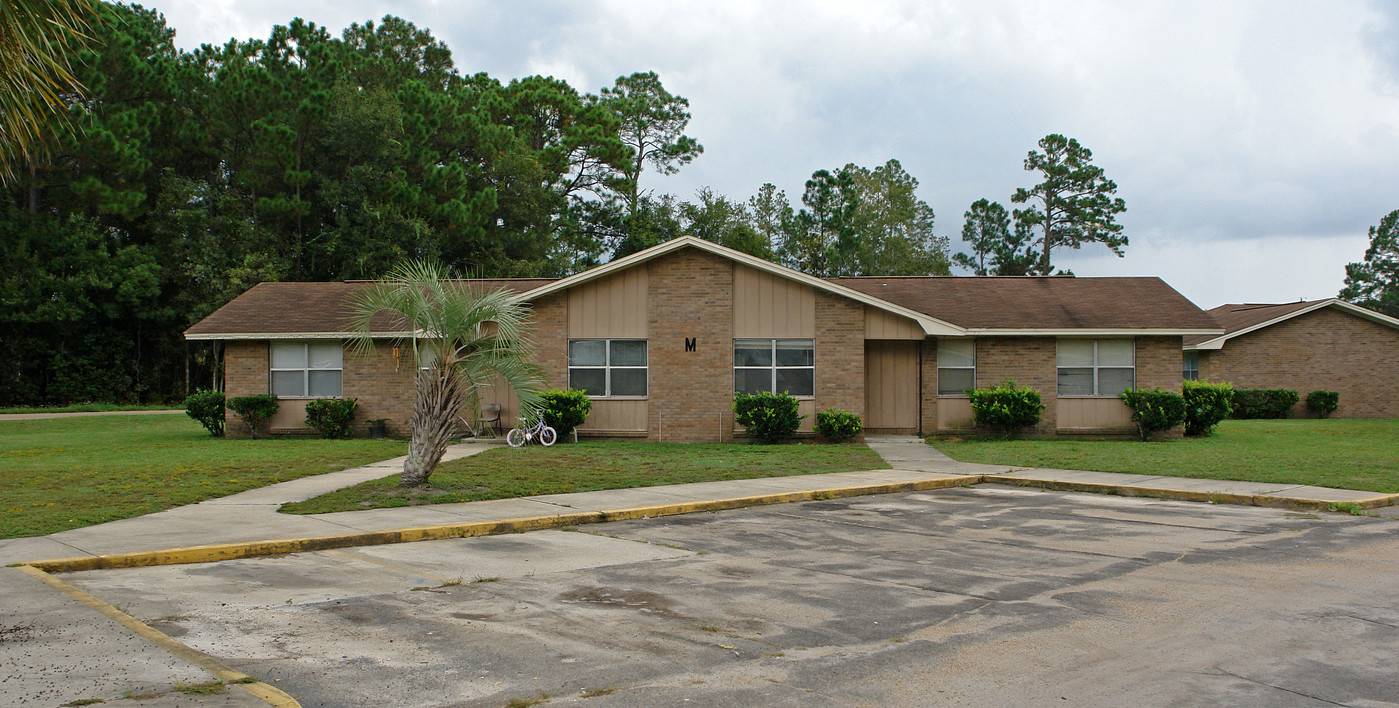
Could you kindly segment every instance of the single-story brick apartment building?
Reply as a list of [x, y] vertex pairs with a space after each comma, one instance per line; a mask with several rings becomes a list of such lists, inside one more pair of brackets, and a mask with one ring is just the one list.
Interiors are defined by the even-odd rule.
[[[521, 293], [534, 309], [533, 352], [551, 387], [586, 389], [594, 406], [579, 435], [674, 441], [728, 441], [740, 432], [733, 418], [734, 391], [786, 390], [798, 398], [808, 431], [818, 410], [835, 407], [860, 414], [869, 432], [930, 433], [971, 429], [967, 389], [1012, 379], [1041, 391], [1046, 407], [1038, 435], [1129, 433], [1130, 412], [1116, 395], [1130, 387], [1180, 390], [1183, 337], [1214, 337], [1224, 332], [1208, 315], [1157, 277], [888, 277], [818, 278], [692, 237], [682, 237], [566, 278], [468, 281], [474, 287], [504, 287]], [[260, 283], [187, 330], [188, 340], [218, 341], [224, 346], [225, 389], [229, 396], [274, 393], [282, 402], [272, 430], [301, 429], [307, 399], [329, 396], [355, 397], [361, 405], [357, 421], [385, 417], [401, 432], [412, 413], [414, 364], [391, 346], [392, 331], [373, 333], [385, 341], [371, 357], [344, 350], [346, 298], [368, 283]], [[482, 398], [502, 404], [504, 421], [515, 421], [514, 403], [507, 391], [492, 391]]]
[[[1340, 393], [1336, 417], [1399, 417], [1399, 320], [1335, 298], [1279, 304], [1225, 304], [1208, 312], [1225, 329], [1221, 335], [1190, 335], [1184, 339], [1184, 377], [1232, 382], [1237, 388], [1275, 388], [1296, 390], [1303, 399], [1311, 390], [1331, 390]], [[1305, 415], [1304, 402], [1297, 403], [1293, 416]]]

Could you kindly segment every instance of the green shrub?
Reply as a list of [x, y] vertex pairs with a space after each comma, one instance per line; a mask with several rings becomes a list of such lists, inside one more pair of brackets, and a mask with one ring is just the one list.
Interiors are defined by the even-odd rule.
[[215, 437], [223, 437], [225, 430], [225, 397], [223, 393], [206, 389], [200, 389], [186, 398], [185, 403], [185, 410], [188, 416], [198, 421]]
[[1136, 423], [1141, 440], [1146, 442], [1156, 432], [1168, 430], [1182, 423], [1186, 418], [1186, 405], [1184, 397], [1177, 393], [1158, 388], [1151, 390], [1125, 390], [1120, 395], [1121, 400], [1133, 410], [1132, 420]]
[[258, 438], [258, 427], [275, 413], [278, 407], [277, 399], [273, 396], [266, 394], [259, 394], [227, 399], [226, 404], [228, 409], [234, 411], [250, 430], [253, 438]]
[[323, 439], [340, 439], [352, 437], [353, 431], [353, 420], [357, 407], [357, 399], [318, 399], [307, 402], [305, 423], [319, 434]]
[[775, 443], [789, 438], [796, 432], [805, 416], [799, 415], [798, 400], [785, 392], [778, 394], [762, 392], [753, 394], [736, 393], [733, 405], [736, 421], [743, 426], [749, 435], [766, 443]]
[[1286, 418], [1292, 408], [1300, 399], [1297, 391], [1281, 389], [1236, 389], [1232, 403], [1233, 407], [1232, 419], [1259, 419]]
[[571, 389], [555, 390], [541, 392], [541, 408], [546, 425], [554, 428], [560, 440], [580, 425], [584, 423], [592, 407], [591, 401], [584, 391]]
[[1316, 390], [1308, 393], [1305, 400], [1307, 410], [1323, 418], [1327, 417], [1337, 409], [1339, 400], [1339, 393], [1334, 391]]
[[1038, 392], [1029, 387], [1020, 387], [1012, 380], [1008, 380], [992, 388], [968, 390], [968, 394], [976, 423], [997, 431], [1007, 439], [1020, 430], [1038, 424], [1045, 407]]
[[830, 441], [839, 443], [852, 439], [863, 431], [862, 421], [859, 415], [837, 408], [832, 408], [816, 413], [815, 431]]
[[1216, 383], [1200, 380], [1185, 380], [1183, 384], [1183, 397], [1186, 405], [1185, 434], [1189, 436], [1210, 436], [1215, 426], [1231, 414], [1234, 391], [1232, 384], [1226, 382]]

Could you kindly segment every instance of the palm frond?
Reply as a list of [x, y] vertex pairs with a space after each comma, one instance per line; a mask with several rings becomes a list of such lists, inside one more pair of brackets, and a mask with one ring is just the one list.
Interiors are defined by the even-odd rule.
[[0, 3], [0, 185], [9, 184], [17, 177], [19, 165], [38, 162], [57, 134], [71, 125], [66, 96], [83, 89], [72, 71], [71, 59], [80, 45], [91, 38], [86, 34], [99, 18], [97, 10], [101, 3], [91, 0], [6, 0]]

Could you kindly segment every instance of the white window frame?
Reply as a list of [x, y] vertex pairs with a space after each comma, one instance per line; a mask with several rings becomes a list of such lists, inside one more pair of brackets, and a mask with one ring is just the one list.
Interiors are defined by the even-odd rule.
[[[976, 340], [939, 340], [937, 346], [937, 354], [938, 358], [937, 367], [937, 396], [942, 397], [967, 397], [965, 390], [952, 393], [942, 393], [943, 370], [972, 370], [972, 389], [976, 384], [976, 361], [977, 353]], [[945, 366], [942, 362], [943, 348], [945, 344], [951, 342], [964, 342], [971, 345], [972, 351], [972, 366]]]
[[[1136, 390], [1135, 363], [1135, 339], [1112, 338], [1087, 340], [1077, 339], [1061, 339], [1056, 341], [1056, 396], [1060, 398], [1086, 398], [1090, 397], [1111, 398], [1117, 394], [1101, 394], [1100, 371], [1106, 369], [1120, 370], [1129, 368], [1132, 372], [1132, 381], [1127, 390]], [[1089, 369], [1089, 366], [1066, 366], [1060, 365], [1059, 356], [1059, 344], [1068, 341], [1078, 342], [1089, 341], [1093, 343], [1094, 356], [1092, 365], [1093, 393], [1089, 394], [1065, 394], [1058, 391], [1058, 372], [1063, 369]], [[1123, 366], [1108, 366], [1099, 364], [1099, 344], [1104, 341], [1126, 341], [1132, 344], [1132, 363], [1131, 367]]]
[[1189, 380], [1193, 381], [1199, 379], [1199, 355], [1198, 351], [1188, 351], [1183, 353], [1183, 380]]
[[[308, 340], [304, 341], [273, 341], [269, 343], [268, 357], [269, 373], [269, 393], [283, 399], [343, 398], [344, 388], [344, 347], [340, 342], [327, 340]], [[339, 392], [333, 395], [326, 396], [310, 394], [310, 375], [311, 371], [336, 371], [340, 373], [340, 383]], [[273, 374], [279, 372], [302, 372], [302, 393], [298, 395], [280, 395], [273, 392]], [[310, 347], [315, 344], [331, 344], [335, 344], [339, 352], [339, 367], [317, 367], [310, 364]], [[301, 350], [302, 367], [273, 367], [274, 356], [273, 349], [277, 347], [292, 347], [299, 346]]]
[[[574, 366], [570, 360], [567, 364], [569, 387], [573, 389], [573, 370], [604, 370], [604, 395], [589, 395], [589, 399], [642, 400], [648, 399], [649, 393], [649, 343], [648, 339], [630, 338], [596, 338], [582, 337], [567, 339], [567, 346], [571, 350], [573, 342], [590, 341], [605, 341], [604, 364], [599, 366], [589, 365]], [[612, 395], [612, 374], [614, 369], [631, 370], [641, 370], [645, 373], [646, 392], [639, 395]], [[613, 365], [611, 354], [613, 342], [639, 342], [643, 344], [646, 361], [645, 365]], [[566, 359], [570, 351], [566, 351]]]
[[[771, 364], [767, 366], [741, 366], [735, 363], [733, 367], [734, 371], [734, 391], [738, 393], [737, 380], [737, 374], [739, 370], [750, 371], [756, 371], [763, 370], [770, 371], [768, 393], [780, 393], [777, 389], [777, 374], [779, 370], [810, 370], [812, 375], [812, 394], [790, 394], [795, 398], [802, 400], [813, 400], [816, 386], [815, 367], [815, 354], [814, 339], [796, 337], [798, 338], [734, 338], [733, 343], [735, 349], [741, 342], [753, 347], [762, 342], [767, 342], [770, 349]], [[810, 344], [812, 355], [812, 364], [808, 366], [778, 366], [777, 361], [777, 344], [779, 342], [805, 342]]]

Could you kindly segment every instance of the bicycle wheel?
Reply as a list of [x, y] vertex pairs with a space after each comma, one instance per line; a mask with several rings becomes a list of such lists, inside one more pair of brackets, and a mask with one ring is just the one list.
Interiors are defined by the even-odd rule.
[[542, 445], [546, 446], [550, 446], [556, 442], [556, 432], [552, 427], [544, 426], [540, 432], [539, 439]]
[[507, 444], [511, 447], [516, 448], [522, 447], [526, 441], [525, 431], [520, 428], [513, 428], [507, 433], [506, 440]]

